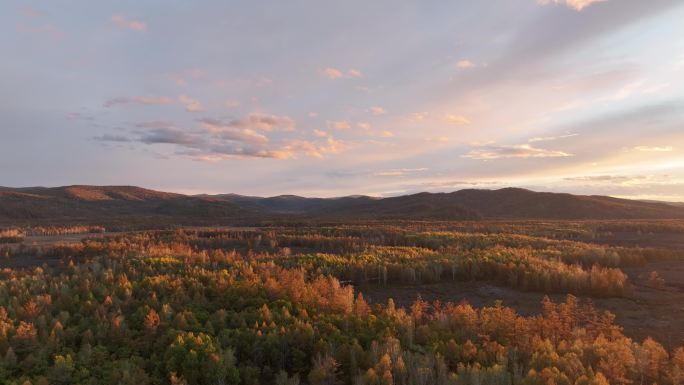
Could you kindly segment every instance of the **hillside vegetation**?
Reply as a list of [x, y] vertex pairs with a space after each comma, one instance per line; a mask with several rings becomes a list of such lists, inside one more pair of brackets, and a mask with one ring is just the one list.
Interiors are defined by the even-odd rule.
[[18, 189], [0, 188], [0, 223], [46, 224], [88, 223], [94, 224], [119, 222], [121, 227], [157, 227], [161, 224], [174, 225], [222, 225], [264, 223], [270, 221], [288, 222], [297, 221], [401, 220], [559, 219], [667, 219], [684, 218], [684, 208], [661, 203], [636, 201], [606, 197], [534, 192], [527, 190], [510, 188], [498, 190], [463, 190], [450, 193], [423, 193], [382, 199], [362, 196], [325, 199], [284, 196], [265, 198], [242, 196], [232, 194], [191, 196], [162, 192], [127, 186], [69, 186], [54, 188], [22, 188]]

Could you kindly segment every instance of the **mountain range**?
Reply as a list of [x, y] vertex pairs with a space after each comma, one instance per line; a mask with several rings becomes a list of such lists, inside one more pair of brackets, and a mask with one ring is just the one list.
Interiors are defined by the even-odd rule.
[[230, 194], [208, 195], [187, 195], [157, 191], [131, 186], [77, 186], [59, 187], [0, 188], [0, 224], [83, 223], [104, 223], [209, 225], [251, 223], [275, 220], [352, 220], [395, 219], [418, 220], [549, 219], [675, 219], [684, 218], [684, 207], [662, 202], [648, 202], [601, 196], [589, 196], [560, 193], [537, 192], [518, 188], [507, 188], [496, 190], [465, 189], [449, 193], [424, 193], [384, 198], [361, 196], [351, 196], [336, 198], [310, 198], [292, 195], [283, 195], [265, 198]]

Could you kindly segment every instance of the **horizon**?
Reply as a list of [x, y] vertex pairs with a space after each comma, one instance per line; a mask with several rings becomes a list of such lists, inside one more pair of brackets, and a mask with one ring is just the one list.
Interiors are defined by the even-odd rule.
[[60, 0], [48, 2], [5, 2], [0, 5], [0, 48], [9, 53], [0, 64], [0, 135], [1, 186], [120, 185], [145, 185], [152, 189], [193, 195], [225, 193], [259, 196], [294, 195], [312, 197], [363, 195], [382, 197], [468, 189], [498, 189], [510, 186], [540, 191], [670, 202], [684, 202], [684, 40], [684, 3], [674, 0], [517, 0], [486, 2], [393, 2], [326, 4], [308, 1], [225, 4], [219, 1], [144, 3], [128, 0], [109, 4]]
[[310, 199], [332, 199], [364, 197], [379, 199], [389, 198], [420, 194], [426, 193], [431, 194], [446, 194], [453, 193], [465, 190], [488, 191], [510, 190], [524, 190], [536, 193], [567, 194], [578, 196], [592, 196], [624, 199], [644, 202], [684, 204], [684, 201], [650, 200], [652, 199], [637, 199], [626, 197], [608, 195], [586, 194], [576, 194], [560, 191], [552, 191], [536, 190], [515, 186], [508, 186], [493, 188], [478, 188], [474, 187], [451, 190], [439, 191], [418, 191], [409, 193], [383, 196], [362, 194], [355, 194], [332, 196], [317, 196], [293, 194], [261, 195], [249, 194], [239, 194], [232, 192], [206, 192], [192, 193], [180, 191], [164, 190], [136, 185], [100, 185], [68, 184], [70, 185], [50, 186], [24, 186], [18, 187], [4, 186], [0, 186], [0, 189], [4, 188], [13, 189], [31, 189], [35, 188], [54, 189], [74, 187], [116, 188], [125, 188], [129, 187], [166, 193], [171, 193], [189, 196], [207, 196], [232, 195], [253, 198], [263, 199], [289, 196]]

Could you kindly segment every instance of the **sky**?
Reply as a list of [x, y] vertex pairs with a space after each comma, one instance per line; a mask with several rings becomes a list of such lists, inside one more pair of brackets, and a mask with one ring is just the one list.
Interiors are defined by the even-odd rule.
[[360, 194], [390, 196], [426, 191], [452, 191], [467, 188], [492, 189], [513, 186], [537, 190], [684, 202], [684, 3], [680, 0], [417, 0], [331, 1], [121, 0], [113, 1], [67, 0], [20, 1], [2, 0], [0, 10], [0, 186], [131, 185], [184, 193], [233, 193], [263, 196], [286, 194], [327, 197]]

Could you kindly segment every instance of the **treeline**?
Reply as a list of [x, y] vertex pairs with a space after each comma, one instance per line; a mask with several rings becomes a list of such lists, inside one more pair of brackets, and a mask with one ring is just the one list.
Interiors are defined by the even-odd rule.
[[102, 233], [106, 233], [106, 227], [95, 225], [76, 225], [74, 226], [47, 226], [49, 227], [41, 226], [31, 227], [24, 230], [27, 235], [39, 236], [77, 234]]
[[443, 281], [467, 281], [471, 280], [490, 281], [518, 289], [551, 293], [571, 293], [598, 296], [628, 296], [631, 292], [631, 287], [625, 274], [619, 269], [594, 265], [586, 270], [580, 265], [569, 265], [562, 262], [537, 257], [527, 249], [514, 249], [500, 246], [482, 250], [454, 253], [441, 253], [425, 249], [405, 247], [373, 247], [365, 252], [343, 256], [334, 254], [277, 255], [269, 258], [276, 264], [290, 268], [300, 268], [325, 274], [330, 274], [353, 284], [374, 283], [385, 285], [398, 283], [409, 284], [432, 283]]
[[5, 243], [17, 243], [21, 242], [24, 238], [25, 234], [21, 230], [17, 229], [9, 228], [11, 229], [0, 229], [0, 244]]
[[602, 313], [570, 296], [560, 305], [545, 299], [540, 316], [524, 317], [501, 305], [479, 309], [463, 304], [417, 301], [408, 309], [397, 308], [391, 300], [385, 305], [371, 305], [335, 278], [298, 268], [287, 269], [270, 262], [236, 260], [223, 262], [173, 254], [162, 257], [122, 255], [119, 248], [106, 255], [84, 258], [61, 269], [4, 270], [0, 272], [0, 380], [10, 385], [79, 384], [184, 384], [193, 385], [216, 384], [345, 384], [349, 385], [478, 384], [631, 384], [635, 383], [672, 385], [684, 382], [684, 348], [667, 351], [651, 338], [639, 343], [624, 336], [610, 313]]
[[[474, 280], [493, 281], [513, 288], [551, 293], [569, 293], [599, 296], [628, 296], [632, 290], [627, 277], [620, 269], [612, 266], [621, 265], [616, 260], [637, 259], [643, 256], [640, 250], [605, 248], [594, 246], [585, 247], [575, 242], [555, 241], [516, 235], [492, 235], [457, 233], [420, 233], [416, 234], [378, 233], [374, 231], [366, 237], [356, 229], [353, 234], [322, 229], [320, 234], [305, 232], [301, 234], [291, 232], [231, 230], [175, 230], [121, 234], [113, 237], [86, 239], [79, 243], [38, 246], [0, 247], [0, 255], [10, 259], [17, 255], [27, 262], [32, 255], [39, 260], [82, 260], [98, 256], [132, 256], [145, 255], [155, 257], [172, 255], [185, 260], [207, 263], [270, 262], [286, 268], [302, 268], [311, 273], [332, 275], [344, 281], [355, 284], [368, 283], [386, 284], [405, 283], [409, 284]], [[387, 246], [383, 244], [397, 244], [403, 246]]]

